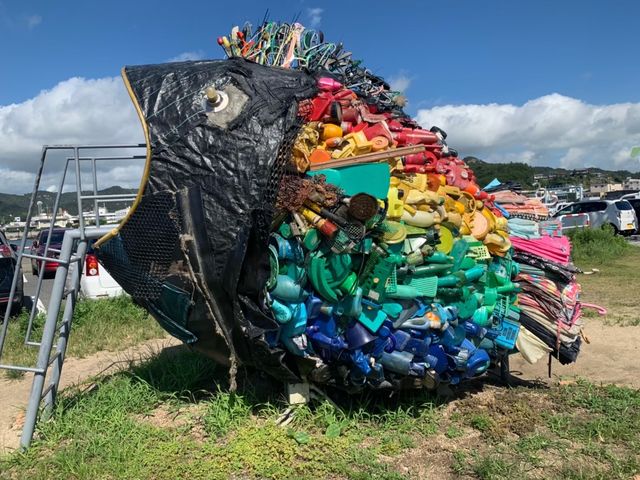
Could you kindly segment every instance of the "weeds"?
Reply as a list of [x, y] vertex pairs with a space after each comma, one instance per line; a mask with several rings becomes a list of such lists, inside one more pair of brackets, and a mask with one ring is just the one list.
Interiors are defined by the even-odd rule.
[[[516, 476], [524, 478], [629, 478], [640, 471], [640, 393], [623, 387], [600, 387], [584, 382], [543, 391], [518, 388], [503, 391], [488, 386], [482, 396], [466, 395], [447, 406], [424, 394], [407, 393], [391, 398], [370, 393], [353, 397], [334, 396], [338, 404], [326, 401], [298, 408], [290, 425], [281, 428], [276, 421], [285, 407], [278, 383], [268, 383], [259, 373], [241, 370], [238, 392], [229, 392], [226, 369], [183, 347], [175, 347], [130, 369], [101, 380], [91, 392], [67, 391], [62, 396], [52, 420], [40, 424], [36, 441], [28, 452], [0, 459], [0, 472], [8, 478], [118, 478], [163, 479], [184, 478], [378, 478], [383, 479], [422, 478], [431, 461], [452, 475], [491, 479]], [[168, 423], [157, 424], [146, 419], [166, 410], [173, 412]], [[566, 459], [571, 459], [572, 469], [565, 468]], [[468, 435], [475, 429], [481, 435]]]
[[251, 413], [251, 405], [240, 395], [233, 393], [218, 390], [217, 394], [209, 401], [204, 418], [205, 431], [210, 435], [219, 437], [225, 435], [231, 430], [239, 427], [248, 419]]
[[[372, 393], [351, 397], [333, 396], [337, 403], [327, 401], [299, 407], [288, 427], [278, 427], [277, 420], [285, 406], [277, 383], [268, 384], [260, 375], [241, 370], [238, 392], [229, 392], [227, 372], [206, 358], [183, 348], [174, 348], [130, 369], [101, 380], [91, 392], [67, 391], [62, 396], [52, 420], [40, 424], [36, 441], [28, 452], [0, 459], [0, 478], [82, 479], [87, 478], [191, 479], [258, 478], [345, 478], [366, 479], [433, 478], [430, 467], [449, 475], [487, 479], [508, 478], [631, 478], [640, 471], [640, 392], [620, 387], [600, 387], [585, 382], [538, 391], [522, 388], [504, 390], [487, 386], [480, 396], [463, 392], [447, 406], [424, 394], [408, 393], [390, 397]], [[173, 412], [166, 423], [157, 424], [147, 420], [166, 410]]]
[[574, 261], [579, 264], [587, 261], [591, 265], [601, 265], [620, 257], [629, 251], [630, 247], [624, 238], [614, 233], [613, 229], [607, 226], [600, 229], [595, 228], [577, 229], [570, 230], [568, 234], [572, 244], [572, 256]]
[[[611, 259], [606, 263], [598, 266], [600, 272], [590, 275], [580, 275], [578, 279], [582, 287], [581, 301], [595, 303], [606, 307], [609, 312], [606, 318], [606, 322], [623, 326], [635, 326], [640, 325], [640, 316], [637, 304], [637, 299], [634, 293], [640, 289], [640, 277], [637, 272], [637, 267], [640, 263], [640, 247], [630, 245], [621, 256]], [[577, 266], [585, 270], [589, 270], [597, 264], [589, 259], [584, 259], [577, 263]]]
[[[125, 349], [150, 339], [164, 337], [165, 333], [149, 315], [146, 311], [135, 305], [128, 295], [115, 298], [79, 301], [75, 308], [67, 355], [71, 357], [84, 357], [98, 351], [107, 350], [115, 351]], [[39, 349], [23, 344], [28, 324], [29, 312], [23, 310], [16, 318], [10, 320], [3, 356], [3, 363], [16, 364], [24, 366], [34, 366]], [[30, 340], [39, 342], [45, 319], [44, 314], [39, 314], [34, 317], [32, 334]], [[4, 374], [10, 378], [20, 378], [23, 372], [8, 371]]]

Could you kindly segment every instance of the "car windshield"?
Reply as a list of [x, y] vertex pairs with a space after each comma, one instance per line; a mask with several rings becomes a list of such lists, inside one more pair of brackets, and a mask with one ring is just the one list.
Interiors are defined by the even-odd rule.
[[573, 210], [576, 207], [573, 205], [569, 205], [564, 207], [555, 213], [553, 216], [556, 217], [563, 215], [570, 214]]
[[618, 210], [632, 210], [633, 208], [629, 202], [625, 200], [621, 201], [614, 202]]
[[[50, 245], [51, 244], [53, 244], [62, 243], [64, 235], [64, 231], [55, 231], [52, 233]], [[41, 239], [41, 243], [46, 243], [48, 235], [48, 232], [44, 232]]]

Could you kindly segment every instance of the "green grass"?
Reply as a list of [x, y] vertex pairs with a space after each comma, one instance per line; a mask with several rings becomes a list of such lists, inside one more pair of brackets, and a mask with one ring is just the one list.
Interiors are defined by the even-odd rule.
[[[606, 307], [609, 313], [606, 318], [607, 322], [624, 326], [635, 326], [640, 325], [640, 312], [637, 307], [638, 303], [636, 292], [640, 291], [640, 275], [638, 275], [638, 267], [640, 263], [640, 247], [634, 246], [628, 246], [621, 254], [603, 264], [593, 261], [588, 258], [576, 261], [576, 265], [584, 271], [588, 271], [595, 267], [599, 269], [598, 273], [587, 275], [579, 275], [578, 280], [582, 287], [581, 301], [596, 304]], [[590, 310], [585, 310], [585, 317], [592, 318], [598, 316]]]
[[478, 478], [631, 478], [640, 471], [640, 392], [625, 388], [596, 386], [585, 382], [548, 389], [506, 388], [486, 385], [480, 395], [474, 393], [478, 383], [458, 392], [458, 397], [448, 404], [425, 393], [405, 392], [391, 396], [371, 393], [350, 397], [331, 392], [336, 404], [326, 401], [296, 408], [292, 422], [282, 427], [276, 423], [284, 408], [282, 386], [259, 373], [240, 370], [238, 392], [229, 392], [226, 370], [199, 355], [181, 347], [170, 349], [128, 371], [104, 378], [90, 391], [65, 391], [52, 419], [39, 425], [37, 438], [29, 451], [0, 459], [0, 478], [65, 479], [124, 478], [146, 479], [273, 478], [327, 479], [344, 478], [368, 479], [433, 478], [430, 468], [453, 477]]
[[[598, 273], [587, 275], [579, 275], [578, 280], [581, 284], [582, 290], [581, 301], [596, 304], [606, 307], [609, 313], [605, 319], [609, 323], [624, 326], [635, 326], [640, 325], [640, 313], [638, 312], [636, 295], [630, 293], [640, 291], [640, 276], [637, 271], [637, 267], [640, 263], [640, 247], [629, 245], [623, 237], [614, 235], [611, 229], [588, 229], [572, 231], [569, 235], [572, 243], [572, 256], [575, 264], [584, 271], [590, 271], [594, 268], [599, 269]], [[588, 318], [595, 318], [600, 316], [592, 310], [584, 310], [584, 316]]]
[[[0, 458], [0, 479], [76, 479], [127, 478], [144, 479], [205, 478], [347, 478], [364, 479], [435, 478], [430, 469], [454, 477], [474, 478], [627, 479], [640, 473], [640, 391], [614, 386], [597, 386], [586, 382], [543, 389], [494, 387], [486, 383], [478, 396], [473, 382], [461, 388], [450, 404], [421, 392], [404, 392], [396, 395], [369, 393], [351, 397], [330, 391], [338, 406], [326, 401], [297, 408], [292, 422], [283, 427], [276, 423], [285, 408], [282, 387], [261, 373], [240, 370], [238, 392], [229, 392], [226, 371], [201, 355], [180, 348], [167, 350], [142, 364], [100, 380], [94, 389], [65, 391], [52, 419], [39, 425], [36, 440], [28, 452]], [[597, 265], [601, 273], [578, 278], [583, 285], [583, 300], [602, 304], [610, 309], [609, 319], [625, 325], [639, 324], [636, 304], [627, 293], [640, 289], [636, 266], [640, 264], [640, 248], [622, 247], [604, 231], [578, 237], [574, 249], [578, 266], [586, 270]], [[126, 299], [79, 303], [69, 353], [79, 357], [96, 351], [130, 345], [164, 333], [146, 313]], [[19, 341], [25, 325], [25, 316], [13, 324], [9, 342]], [[611, 240], [619, 256], [601, 252]]]
[[[135, 305], [127, 295], [114, 298], [95, 300], [80, 300], [76, 306], [67, 353], [68, 357], [83, 357], [102, 350], [122, 350], [153, 338], [163, 338], [166, 334], [145, 310]], [[18, 317], [10, 320], [3, 358], [4, 363], [17, 364], [25, 366], [34, 366], [38, 351], [37, 347], [28, 347], [23, 344], [28, 322], [28, 312], [22, 311]], [[33, 341], [39, 341], [45, 317], [39, 314], [34, 320]], [[9, 378], [16, 378], [21, 376], [20, 372], [4, 371]]]
[[578, 264], [584, 263], [592, 266], [600, 266], [623, 256], [632, 248], [622, 236], [615, 235], [612, 229], [608, 227], [600, 229], [577, 229], [569, 231], [568, 235], [572, 244], [572, 258]]

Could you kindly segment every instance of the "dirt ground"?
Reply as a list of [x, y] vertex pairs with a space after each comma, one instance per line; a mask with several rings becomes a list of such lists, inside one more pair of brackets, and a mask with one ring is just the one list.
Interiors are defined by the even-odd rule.
[[[148, 341], [137, 346], [120, 352], [99, 352], [85, 358], [68, 358], [65, 362], [61, 380], [61, 388], [77, 384], [95, 376], [113, 372], [157, 353], [165, 348], [179, 344], [179, 341], [171, 337]], [[33, 377], [30, 373], [20, 379], [12, 380], [0, 377], [0, 454], [13, 450], [18, 447], [24, 419], [24, 413], [28, 400]]]
[[[544, 359], [534, 365], [527, 364], [517, 353], [511, 359], [511, 372], [515, 377], [525, 380], [535, 380], [558, 381], [578, 377], [584, 378], [596, 383], [612, 383], [640, 388], [640, 376], [637, 371], [638, 359], [640, 355], [640, 326], [624, 326], [606, 325], [602, 320], [595, 318], [586, 318], [585, 333], [591, 343], [583, 345], [580, 356], [575, 364], [563, 366], [554, 360], [551, 380], [547, 374], [547, 363]], [[146, 342], [134, 348], [121, 352], [101, 352], [83, 359], [71, 358], [65, 363], [62, 380], [62, 388], [78, 383], [94, 376], [126, 367], [132, 361], [136, 361], [162, 349], [180, 343], [174, 339], [168, 338]], [[18, 380], [0, 379], [0, 453], [17, 448], [24, 418], [24, 409], [28, 399], [32, 377], [28, 375]]]
[[[554, 360], [552, 364], [552, 380], [559, 380], [567, 378], [582, 377], [594, 383], [610, 383], [640, 388], [640, 377], [638, 363], [640, 352], [640, 326], [627, 326], [607, 325], [601, 320], [597, 318], [584, 318], [585, 324], [584, 332], [590, 343], [583, 343], [580, 354], [576, 362], [569, 365], [562, 365]], [[512, 375], [526, 380], [541, 379], [548, 379], [548, 370], [546, 358], [533, 365], [527, 363], [520, 355], [516, 354], [511, 358], [510, 365]]]

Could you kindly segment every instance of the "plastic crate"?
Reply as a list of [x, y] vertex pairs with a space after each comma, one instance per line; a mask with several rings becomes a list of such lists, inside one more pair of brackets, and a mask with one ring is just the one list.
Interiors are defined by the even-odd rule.
[[520, 323], [504, 318], [500, 323], [499, 327], [488, 330], [487, 336], [493, 339], [494, 343], [498, 346], [505, 349], [510, 350], [514, 349], [520, 328]]

